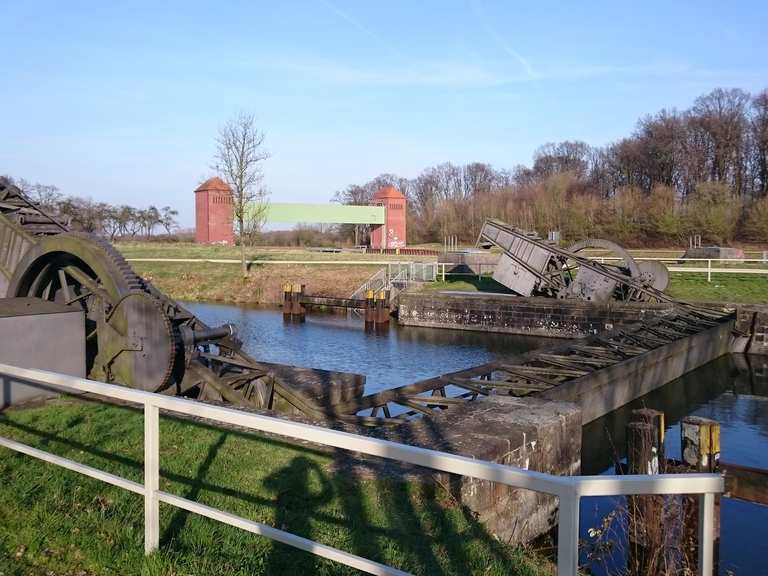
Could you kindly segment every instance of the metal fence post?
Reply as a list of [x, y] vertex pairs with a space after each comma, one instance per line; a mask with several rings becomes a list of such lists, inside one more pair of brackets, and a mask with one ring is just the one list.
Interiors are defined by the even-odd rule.
[[580, 499], [578, 495], [573, 494], [566, 496], [561, 495], [559, 499], [558, 520], [558, 537], [557, 576], [576, 576], [578, 571], [579, 509], [579, 503]]
[[159, 411], [158, 407], [148, 402], [144, 409], [144, 433], [145, 455], [144, 485], [145, 495], [145, 554], [149, 555], [159, 547], [159, 499], [157, 493], [159, 489]]
[[699, 576], [711, 576], [713, 572], [714, 523], [714, 513], [715, 495], [711, 493], [707, 493], [698, 495], [699, 502], [698, 537], [699, 548], [698, 551], [698, 572]]

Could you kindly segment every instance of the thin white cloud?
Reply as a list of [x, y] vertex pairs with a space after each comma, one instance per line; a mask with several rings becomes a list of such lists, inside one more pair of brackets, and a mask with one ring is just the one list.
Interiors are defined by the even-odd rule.
[[404, 57], [399, 51], [394, 48], [390, 42], [378, 33], [364, 25], [364, 24], [347, 12], [337, 6], [329, 0], [318, 0], [340, 18], [362, 33], [370, 38], [385, 51], [398, 58]]
[[535, 78], [538, 76], [528, 60], [517, 50], [510, 45], [496, 30], [491, 24], [481, 0], [469, 2], [478, 20], [490, 37], [500, 49], [518, 63], [529, 78]]
[[526, 72], [510, 73], [503, 61], [480, 60], [462, 61], [453, 60], [439, 61], [417, 61], [401, 66], [374, 66], [358, 67], [334, 60], [315, 58], [294, 58], [280, 56], [254, 59], [239, 63], [243, 67], [306, 76], [325, 83], [338, 84], [403, 87], [468, 88], [491, 88], [533, 83], [572, 82], [609, 78], [618, 80], [669, 77], [680, 78], [702, 73], [685, 65], [674, 63], [665, 63], [642, 65], [565, 65], [537, 70], [536, 75], [532, 76]]

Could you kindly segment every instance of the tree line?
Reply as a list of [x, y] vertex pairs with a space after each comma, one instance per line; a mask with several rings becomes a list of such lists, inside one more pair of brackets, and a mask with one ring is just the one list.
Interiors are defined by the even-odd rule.
[[[768, 242], [768, 89], [753, 96], [740, 89], [718, 89], [697, 98], [688, 110], [663, 110], [640, 119], [631, 135], [607, 146], [594, 147], [578, 140], [545, 144], [535, 152], [532, 165], [502, 171], [482, 162], [458, 166], [450, 163], [429, 167], [413, 180], [386, 173], [364, 184], [349, 186], [335, 195], [334, 200], [347, 204], [367, 204], [380, 185], [395, 185], [408, 197], [409, 242], [442, 242], [445, 236], [454, 235], [467, 242], [474, 240], [485, 217], [495, 217], [542, 234], [556, 229], [568, 240], [591, 236], [608, 237], [629, 245], [680, 244], [691, 234], [701, 234], [704, 241], [719, 243], [742, 241]], [[353, 234], [351, 226], [344, 233]]]
[[89, 198], [66, 196], [55, 186], [29, 182], [24, 179], [16, 179], [5, 177], [20, 188], [32, 201], [36, 203], [47, 213], [56, 217], [74, 230], [98, 234], [113, 240], [120, 238], [152, 238], [158, 229], [171, 236], [178, 227], [177, 221], [178, 211], [167, 206], [161, 208], [151, 205], [146, 208], [138, 208], [126, 205], [114, 205], [103, 202], [96, 202]]

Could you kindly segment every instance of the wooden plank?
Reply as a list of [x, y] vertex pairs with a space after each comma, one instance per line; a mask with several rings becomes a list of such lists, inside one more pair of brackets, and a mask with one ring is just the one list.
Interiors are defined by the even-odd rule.
[[410, 408], [415, 411], [427, 415], [433, 415], [433, 410], [417, 402], [412, 401], [406, 398], [401, 398], [394, 401], [397, 403]]
[[422, 403], [428, 406], [450, 406], [464, 404], [467, 402], [467, 398], [455, 397], [427, 396], [408, 396], [407, 399], [414, 402]]
[[576, 377], [582, 376], [587, 374], [590, 372], [582, 368], [572, 367], [562, 367], [556, 368], [525, 365], [512, 365], [502, 363], [498, 365], [501, 370], [505, 370], [508, 368], [528, 373], [535, 374]]
[[556, 362], [583, 364], [593, 366], [600, 368], [614, 364], [616, 362], [605, 359], [587, 358], [579, 356], [573, 355], [549, 354], [541, 354], [539, 357], [546, 361], [552, 360]]
[[768, 505], [768, 470], [739, 465], [720, 462], [720, 469], [725, 473], [725, 496], [750, 502], [764, 505]]
[[366, 300], [362, 299], [337, 298], [331, 297], [309, 296], [301, 294], [300, 299], [300, 303], [303, 305], [311, 305], [331, 307], [364, 309], [366, 306]]

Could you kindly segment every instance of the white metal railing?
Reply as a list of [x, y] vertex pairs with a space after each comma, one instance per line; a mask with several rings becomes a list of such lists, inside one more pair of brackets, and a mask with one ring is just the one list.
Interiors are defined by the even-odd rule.
[[49, 462], [143, 496], [145, 504], [145, 553], [150, 554], [159, 547], [159, 506], [162, 502], [280, 542], [375, 575], [402, 576], [408, 573], [374, 561], [160, 490], [159, 416], [162, 410], [364, 454], [552, 495], [558, 497], [558, 576], [575, 575], [578, 569], [579, 509], [581, 497], [630, 495], [695, 494], [699, 497], [698, 550], [698, 574], [710, 576], [713, 569], [714, 505], [715, 495], [724, 491], [723, 476], [715, 474], [696, 474], [600, 476], [557, 476], [369, 437], [203, 403], [55, 373], [0, 364], [0, 376], [71, 392], [83, 392], [141, 405], [144, 409], [144, 484], [138, 483], [0, 436], [0, 446]]
[[388, 279], [388, 274], [386, 268], [381, 268], [371, 276], [351, 294], [350, 299], [360, 299], [365, 298], [366, 293], [370, 290], [378, 291], [387, 285]]
[[[678, 264], [677, 266], [667, 266], [668, 271], [679, 273], [702, 273], [707, 274], [707, 281], [711, 282], [713, 273], [724, 274], [745, 274], [768, 275], [768, 267], [739, 268], [735, 267], [714, 267], [712, 263], [735, 263], [742, 264], [757, 263], [767, 265], [766, 261], [762, 259], [720, 259], [660, 257], [632, 257], [636, 261], [657, 261]], [[485, 263], [478, 263], [470, 266], [476, 270], [472, 272], [457, 273], [446, 271], [458, 265], [454, 263], [438, 262], [439, 271], [438, 276], [444, 281], [446, 276], [481, 276], [489, 271], [493, 271], [497, 264]], [[619, 257], [599, 256], [591, 256], [588, 258], [602, 263], [623, 260]], [[706, 267], [700, 266], [696, 267], [695, 263], [706, 263]], [[690, 262], [692, 266], [684, 266]]]

